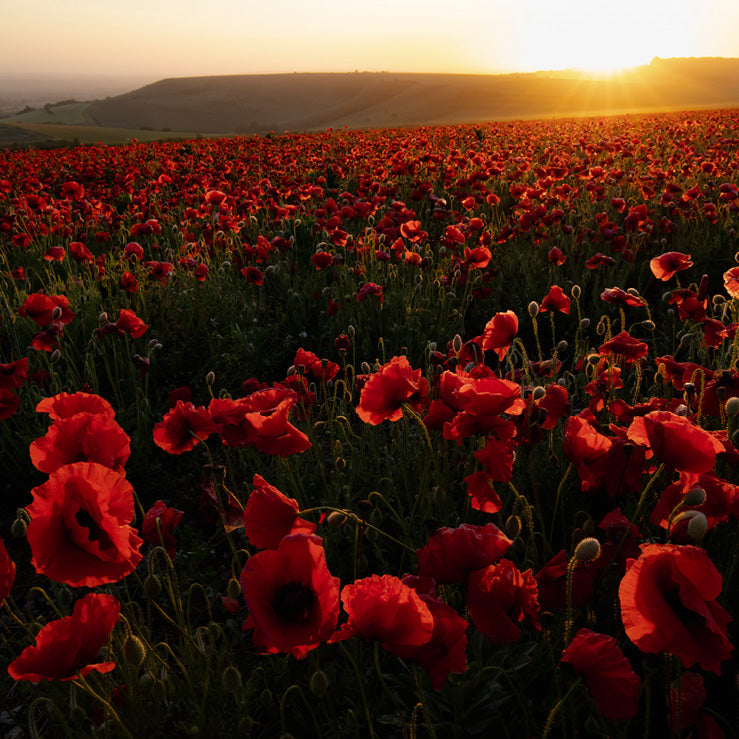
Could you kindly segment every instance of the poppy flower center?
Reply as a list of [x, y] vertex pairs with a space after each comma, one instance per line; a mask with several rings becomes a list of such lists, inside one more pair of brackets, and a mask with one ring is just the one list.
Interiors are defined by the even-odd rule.
[[311, 609], [316, 598], [314, 591], [303, 583], [293, 581], [283, 585], [278, 588], [270, 605], [277, 616], [282, 619], [290, 622], [304, 624], [309, 621]]
[[96, 521], [89, 512], [83, 508], [80, 508], [75, 515], [75, 519], [80, 526], [89, 530], [89, 541], [93, 542], [96, 541], [103, 547], [110, 543], [109, 537], [105, 531], [98, 526]]
[[679, 597], [679, 587], [673, 587], [663, 593], [663, 596], [668, 605], [682, 624], [688, 627], [693, 626], [701, 626], [705, 625], [705, 619], [700, 614], [686, 606]]

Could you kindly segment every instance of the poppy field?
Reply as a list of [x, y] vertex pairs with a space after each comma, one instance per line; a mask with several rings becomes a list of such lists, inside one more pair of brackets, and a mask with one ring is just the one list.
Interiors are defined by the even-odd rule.
[[2, 641], [0, 728], [7, 737], [234, 737], [735, 737], [738, 693], [739, 340], [739, 110], [264, 136], [0, 152], [0, 630]]

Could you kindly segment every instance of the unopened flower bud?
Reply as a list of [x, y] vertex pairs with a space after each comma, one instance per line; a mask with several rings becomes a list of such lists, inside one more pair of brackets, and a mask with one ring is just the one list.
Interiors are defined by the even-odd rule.
[[535, 318], [538, 314], [539, 310], [539, 304], [535, 301], [531, 301], [528, 306], [528, 312], [531, 318]]
[[364, 361], [363, 361], [361, 365], [361, 370], [362, 374], [370, 374], [370, 366], [368, 362]]
[[332, 511], [327, 518], [326, 521], [328, 525], [334, 528], [337, 528], [341, 526], [345, 523], [347, 517], [344, 513], [337, 511]]
[[237, 693], [240, 689], [242, 685], [242, 677], [240, 672], [237, 667], [230, 665], [224, 669], [222, 676], [222, 684], [225, 691], [229, 693]]
[[706, 516], [700, 511], [693, 510], [685, 513], [687, 514], [691, 514], [687, 527], [688, 536], [695, 542], [700, 542], [708, 531], [708, 524]]
[[126, 639], [123, 645], [123, 653], [126, 663], [136, 668], [140, 667], [145, 660], [147, 651], [145, 646], [141, 639], [134, 634], [130, 634]]
[[453, 349], [456, 354], [460, 352], [463, 345], [462, 337], [458, 334], [456, 334], [453, 339], [452, 344]]
[[25, 537], [29, 521], [28, 513], [22, 508], [17, 510], [16, 517], [11, 527], [11, 533], [14, 537], [19, 538]]
[[586, 330], [589, 328], [590, 324], [590, 319], [586, 317], [587, 318], [583, 318], [580, 322], [580, 327], [582, 330]]
[[210, 387], [214, 384], [215, 380], [215, 374], [212, 370], [207, 373], [205, 380], [207, 386]]
[[52, 314], [52, 321], [54, 322], [59, 321], [59, 320], [62, 316], [63, 312], [61, 306], [57, 306], [53, 309]]
[[556, 349], [559, 354], [563, 353], [567, 350], [568, 346], [568, 342], [565, 340], [561, 340], [557, 345]]
[[155, 681], [154, 676], [148, 672], [144, 672], [139, 678], [139, 686], [145, 693], [151, 690]]
[[354, 326], [350, 324], [347, 328], [347, 333], [350, 338], [354, 338], [356, 331]]
[[324, 672], [320, 670], [316, 670], [311, 677], [309, 685], [311, 692], [317, 697], [322, 698], [325, 696], [328, 688], [329, 682], [328, 678]]
[[226, 594], [229, 598], [236, 599], [241, 595], [241, 587], [240, 583], [238, 579], [232, 577], [227, 584], [226, 589]]
[[732, 417], [736, 416], [739, 412], [739, 397], [732, 397], [727, 400], [725, 406], [725, 410], [727, 417]]
[[521, 528], [521, 519], [517, 516], [509, 516], [505, 524], [505, 528], [507, 536], [512, 540], [516, 538], [520, 534]]
[[150, 574], [145, 579], [143, 587], [144, 595], [149, 599], [154, 599], [158, 597], [162, 590], [162, 585], [158, 576], [154, 574]]
[[536, 400], [540, 399], [546, 395], [546, 389], [542, 386], [538, 386], [534, 388], [532, 395], [533, 399]]
[[574, 299], [577, 300], [580, 298], [581, 294], [581, 289], [579, 285], [578, 284], [574, 284], [571, 289], [571, 294]]
[[586, 538], [582, 539], [576, 547], [574, 557], [580, 562], [591, 562], [598, 558], [601, 549], [599, 541], [591, 536]]
[[107, 323], [108, 321], [108, 314], [105, 312], [101, 312], [98, 318], [98, 322], [102, 325]]
[[650, 331], [654, 331], [655, 327], [655, 323], [651, 320], [644, 320], [643, 322], [642, 320], [642, 325], [646, 330]]
[[704, 489], [700, 487], [695, 487], [686, 492], [683, 498], [684, 505], [691, 507], [702, 505], [706, 499], [706, 493]]
[[51, 354], [49, 358], [49, 361], [52, 365], [56, 363], [60, 360], [61, 356], [61, 352], [59, 349], [55, 349]]

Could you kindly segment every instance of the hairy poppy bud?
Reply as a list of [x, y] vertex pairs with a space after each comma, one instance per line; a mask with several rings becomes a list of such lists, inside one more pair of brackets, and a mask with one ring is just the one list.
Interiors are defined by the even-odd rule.
[[561, 340], [557, 345], [557, 352], [561, 354], [562, 353], [563, 353], [567, 350], [568, 346], [568, 342], [565, 340]]
[[687, 511], [677, 518], [685, 517], [689, 519], [687, 526], [687, 533], [694, 542], [700, 542], [708, 531], [708, 524], [706, 516], [702, 512], [694, 510]]
[[589, 328], [590, 324], [590, 319], [586, 317], [587, 318], [583, 318], [580, 322], [580, 327], [582, 330], [586, 330]]
[[144, 672], [139, 678], [139, 685], [142, 690], [147, 692], [151, 690], [155, 681], [154, 676], [148, 672]]
[[309, 685], [311, 692], [319, 698], [323, 698], [326, 694], [328, 688], [329, 682], [328, 678], [324, 672], [320, 670], [316, 670], [311, 677]]
[[642, 322], [642, 326], [647, 330], [652, 331], [655, 329], [655, 325], [653, 321], [649, 320], [645, 320], [643, 321]]
[[237, 599], [241, 594], [241, 587], [240, 583], [238, 579], [232, 577], [227, 584], [226, 589], [226, 593], [229, 598]]
[[123, 653], [126, 663], [137, 668], [145, 661], [147, 651], [145, 646], [141, 639], [135, 635], [130, 634], [126, 639], [123, 645]]
[[61, 352], [59, 349], [55, 349], [51, 354], [49, 358], [49, 361], [52, 365], [56, 363], [60, 360], [61, 356]]
[[333, 528], [337, 528], [341, 526], [345, 523], [347, 517], [345, 514], [338, 511], [332, 511], [329, 515], [326, 520], [327, 524]]
[[517, 516], [509, 516], [505, 523], [505, 527], [506, 533], [511, 540], [515, 539], [520, 533], [522, 527], [520, 518]]
[[60, 306], [56, 306], [53, 310], [51, 316], [52, 314], [52, 321], [56, 322], [57, 321], [62, 317], [63, 311], [61, 307]]
[[539, 304], [535, 301], [531, 301], [528, 306], [528, 312], [531, 318], [535, 318], [538, 314], [539, 310]]
[[209, 371], [206, 376], [206, 380], [205, 378], [206, 385], [210, 387], [214, 384], [215, 380], [215, 375], [213, 371]]
[[580, 298], [581, 294], [581, 289], [579, 285], [578, 284], [574, 284], [571, 289], [571, 294], [574, 299], [577, 300]]
[[580, 541], [575, 550], [575, 558], [580, 562], [591, 562], [598, 558], [601, 549], [599, 541], [592, 537], [587, 537]]
[[240, 671], [234, 665], [229, 665], [224, 670], [222, 674], [222, 683], [224, 690], [229, 693], [235, 693], [239, 691], [242, 685], [242, 677]]
[[29, 518], [25, 510], [21, 508], [22, 509], [18, 509], [16, 517], [11, 527], [11, 534], [17, 538], [25, 537], [28, 526]]
[[461, 350], [463, 345], [463, 341], [460, 335], [456, 334], [453, 339], [452, 344], [453, 350], [458, 354]]
[[683, 500], [684, 505], [691, 507], [702, 505], [706, 499], [706, 493], [704, 489], [700, 487], [694, 487], [685, 493]]
[[107, 323], [108, 321], [108, 314], [105, 312], [101, 312], [99, 315], [98, 320], [101, 325]]
[[144, 581], [143, 589], [145, 596], [149, 599], [153, 599], [159, 596], [162, 590], [162, 585], [158, 576], [154, 574], [149, 574]]
[[727, 417], [732, 417], [736, 416], [739, 412], [739, 397], [733, 397], [726, 401], [725, 410]]
[[538, 400], [546, 395], [546, 391], [544, 387], [538, 386], [534, 388], [532, 395], [534, 400]]

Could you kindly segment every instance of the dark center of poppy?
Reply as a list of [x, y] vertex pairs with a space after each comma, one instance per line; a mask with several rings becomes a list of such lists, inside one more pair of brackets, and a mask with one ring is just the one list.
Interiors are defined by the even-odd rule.
[[675, 614], [681, 623], [687, 627], [694, 626], [705, 626], [705, 618], [695, 611], [687, 607], [680, 598], [679, 592], [679, 588], [676, 586], [664, 592], [663, 596], [668, 605]]
[[109, 537], [105, 531], [99, 527], [97, 523], [90, 513], [85, 508], [80, 508], [75, 515], [75, 519], [81, 527], [88, 529], [89, 533], [89, 540], [99, 542], [103, 546], [107, 545], [110, 541]]
[[278, 588], [270, 605], [277, 616], [282, 619], [290, 622], [302, 624], [307, 623], [310, 617], [310, 611], [315, 599], [315, 592], [304, 584], [292, 581], [283, 585]]

